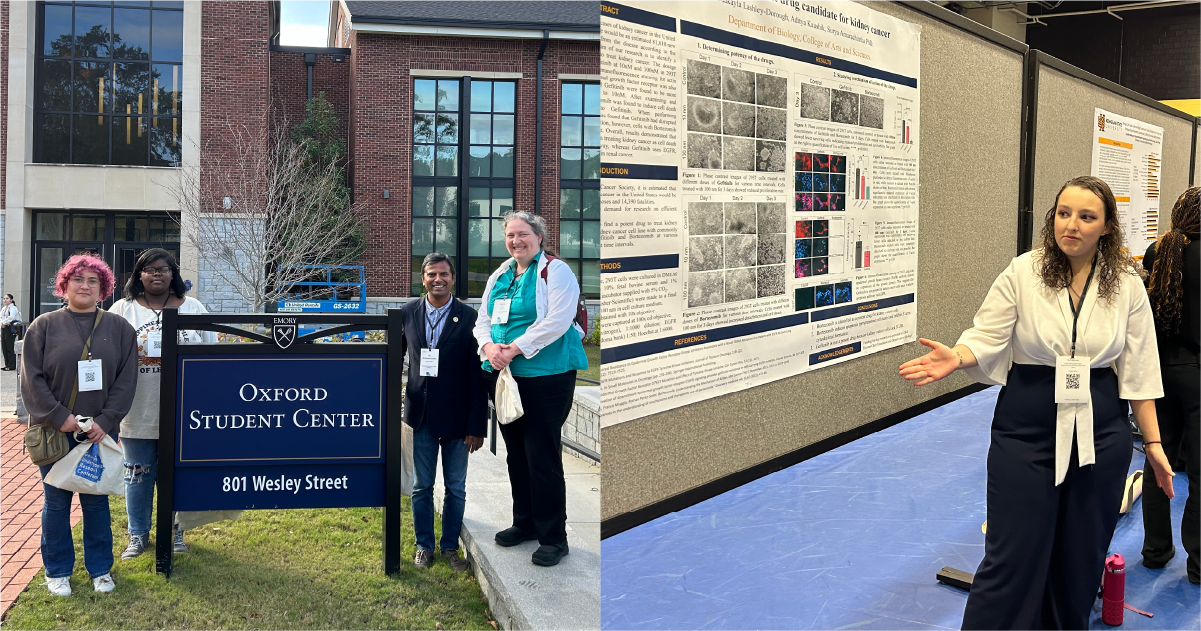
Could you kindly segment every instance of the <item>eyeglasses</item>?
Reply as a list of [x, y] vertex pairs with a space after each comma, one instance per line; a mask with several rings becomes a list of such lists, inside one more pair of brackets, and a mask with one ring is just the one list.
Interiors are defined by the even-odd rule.
[[172, 274], [172, 268], [169, 266], [163, 266], [159, 267], [144, 267], [141, 272], [148, 275], [158, 275], [167, 276]]

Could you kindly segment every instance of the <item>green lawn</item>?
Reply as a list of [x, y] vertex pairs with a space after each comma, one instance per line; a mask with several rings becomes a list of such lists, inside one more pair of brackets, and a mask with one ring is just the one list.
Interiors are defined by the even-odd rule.
[[[582, 377], [600, 381], [600, 367], [601, 363], [600, 356], [600, 347], [593, 345], [583, 345], [588, 357], [589, 367], [587, 371], [577, 373], [577, 377]], [[581, 382], [577, 382], [577, 385], [591, 386], [596, 385]]]
[[73, 596], [65, 598], [51, 596], [44, 586], [44, 572], [35, 577], [5, 617], [4, 626], [13, 629], [490, 629], [496, 628], [478, 584], [469, 574], [456, 574], [440, 558], [429, 571], [413, 567], [414, 546], [407, 497], [404, 502], [402, 572], [391, 578], [382, 572], [382, 509], [248, 510], [240, 520], [214, 523], [185, 533], [189, 551], [175, 556], [174, 572], [170, 581], [153, 573], [153, 544], [141, 557], [125, 562], [118, 558], [125, 545], [124, 497], [114, 495], [110, 503], [113, 520], [116, 591], [106, 595], [95, 594], [82, 563], [81, 525], [75, 528], [76, 568], [71, 580]]

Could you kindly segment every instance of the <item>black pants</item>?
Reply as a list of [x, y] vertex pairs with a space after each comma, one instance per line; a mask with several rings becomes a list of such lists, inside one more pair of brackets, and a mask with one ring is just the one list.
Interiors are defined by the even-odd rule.
[[1124, 484], [1132, 453], [1132, 437], [1122, 402], [1118, 398], [1116, 374], [1109, 368], [1091, 370], [1091, 383], [1095, 453], [1095, 465], [1079, 467], [1075, 436], [1067, 476], [1060, 486], [1054, 484], [1056, 405], [1054, 401], [1054, 367], [1015, 364], [1009, 373], [1006, 387], [1001, 390], [994, 415], [987, 465], [987, 527], [985, 555], [975, 575], [963, 619], [963, 629], [1088, 629], [1090, 611], [1100, 585], [1106, 553], [1118, 519]]
[[[1199, 416], [1201, 373], [1197, 364], [1161, 366], [1165, 397], [1155, 402], [1163, 448], [1169, 462], [1175, 464], [1178, 457], [1182, 458], [1188, 479], [1188, 492], [1181, 527], [1181, 539], [1187, 555], [1187, 572], [1190, 579], [1196, 583], [1201, 576], [1199, 565], [1199, 538], [1201, 534], [1198, 511], [1201, 494], [1198, 489], [1200, 463], [1198, 450], [1201, 445], [1199, 434]], [[1164, 492], [1155, 483], [1154, 474], [1149, 463], [1145, 463], [1142, 502], [1144, 536], [1143, 559], [1159, 564], [1166, 562], [1173, 550], [1170, 503]]]
[[0, 332], [0, 348], [2, 348], [3, 360], [4, 368], [12, 369], [16, 367], [16, 362], [14, 349], [15, 337], [11, 325], [1, 327], [3, 332]]
[[[573, 402], [576, 370], [560, 374], [537, 377], [515, 377], [523, 406], [524, 415], [509, 424], [500, 426], [507, 453], [507, 464], [513, 499], [513, 525], [527, 532], [536, 533], [540, 544], [553, 545], [566, 542], [566, 493], [561, 451], [561, 430]], [[497, 373], [484, 371], [489, 397], [494, 396]]]

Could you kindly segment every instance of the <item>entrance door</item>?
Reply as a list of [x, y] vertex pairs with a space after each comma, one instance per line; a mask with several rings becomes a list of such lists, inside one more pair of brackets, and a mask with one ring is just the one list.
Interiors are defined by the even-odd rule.
[[62, 306], [64, 300], [54, 295], [56, 276], [58, 270], [70, 255], [85, 253], [95, 254], [104, 258], [102, 254], [102, 244], [36, 244], [35, 249], [35, 286], [37, 306], [36, 315], [56, 310]]

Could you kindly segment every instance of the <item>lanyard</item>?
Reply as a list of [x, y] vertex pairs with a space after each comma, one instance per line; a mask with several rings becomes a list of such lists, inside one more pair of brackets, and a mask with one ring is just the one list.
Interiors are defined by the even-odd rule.
[[167, 305], [172, 294], [168, 291], [164, 299], [163, 305], [158, 311], [154, 310], [150, 304], [148, 295], [144, 294], [142, 296], [146, 303], [147, 308], [151, 310], [156, 315], [156, 325], [161, 324], [161, 314]]
[[100, 317], [100, 310], [98, 307], [93, 328], [90, 333], [85, 336], [84, 330], [79, 324], [78, 319], [71, 316], [79, 331], [81, 339], [84, 343], [84, 351], [86, 352], [89, 362], [92, 358], [92, 354], [90, 348], [91, 341], [98, 324]]
[[1071, 348], [1071, 357], [1074, 358], [1077, 336], [1077, 325], [1078, 319], [1083, 308], [1083, 303], [1096, 269], [1096, 257], [1095, 257], [1084, 287], [1080, 295], [1079, 302], [1080, 306], [1078, 310], [1072, 302], [1070, 292], [1070, 280], [1069, 283], [1069, 305], [1072, 310], [1073, 318]]
[[444, 320], [450, 310], [449, 305], [449, 301], [446, 307], [436, 321], [430, 319], [430, 306], [427, 299], [426, 320], [429, 327], [427, 331], [427, 348], [433, 349], [436, 348], [436, 339], [431, 339], [436, 329]]

